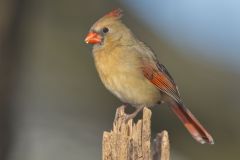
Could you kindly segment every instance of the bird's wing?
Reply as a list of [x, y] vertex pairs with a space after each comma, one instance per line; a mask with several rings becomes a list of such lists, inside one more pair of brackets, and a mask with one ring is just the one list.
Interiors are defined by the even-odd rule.
[[146, 78], [152, 83], [162, 92], [166, 94], [175, 100], [176, 102], [181, 103], [181, 100], [179, 92], [177, 87], [173, 79], [167, 70], [162, 64], [158, 63], [157, 64], [156, 66], [148, 65], [145, 62], [142, 68], [143, 73]]

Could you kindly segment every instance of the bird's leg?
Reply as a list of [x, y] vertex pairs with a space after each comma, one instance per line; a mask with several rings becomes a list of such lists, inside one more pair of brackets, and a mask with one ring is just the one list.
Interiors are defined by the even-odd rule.
[[132, 119], [146, 106], [142, 105], [140, 106], [138, 106], [136, 110], [131, 114], [126, 115], [125, 120], [126, 124], [130, 119]]

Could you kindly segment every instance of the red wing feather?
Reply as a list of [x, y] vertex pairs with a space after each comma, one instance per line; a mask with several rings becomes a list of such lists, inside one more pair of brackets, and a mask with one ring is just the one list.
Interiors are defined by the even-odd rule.
[[163, 68], [159, 68], [163, 65], [160, 66], [159, 64], [158, 68], [155, 68], [149, 65], [147, 66], [145, 65], [142, 69], [145, 77], [156, 86], [159, 90], [163, 92], [174, 99], [176, 102], [181, 103], [181, 101], [179, 93], [177, 89], [177, 87], [174, 82], [172, 78], [168, 72], [167, 71], [165, 67]]

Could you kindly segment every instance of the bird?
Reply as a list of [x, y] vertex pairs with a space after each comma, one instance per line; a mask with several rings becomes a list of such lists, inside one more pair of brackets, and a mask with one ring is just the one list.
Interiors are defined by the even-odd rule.
[[200, 143], [214, 144], [214, 140], [210, 134], [200, 123], [185, 105], [181, 97], [177, 86], [174, 80], [164, 65], [160, 63], [155, 54], [146, 44], [136, 38], [132, 31], [122, 22], [123, 11], [119, 8], [111, 11], [95, 22], [90, 29], [85, 39], [85, 43], [93, 45], [92, 53], [96, 68], [101, 80], [105, 87], [125, 104], [129, 104], [137, 109], [132, 114], [128, 114], [126, 119], [132, 119], [145, 107], [151, 107], [162, 103], [166, 103], [182, 122], [186, 128], [195, 140]]

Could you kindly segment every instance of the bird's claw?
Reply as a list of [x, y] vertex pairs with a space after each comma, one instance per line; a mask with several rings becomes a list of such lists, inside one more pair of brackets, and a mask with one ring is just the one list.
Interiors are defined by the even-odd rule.
[[132, 114], [126, 114], [126, 116], [124, 118], [125, 123], [128, 123], [129, 120], [135, 118], [130, 115]]

